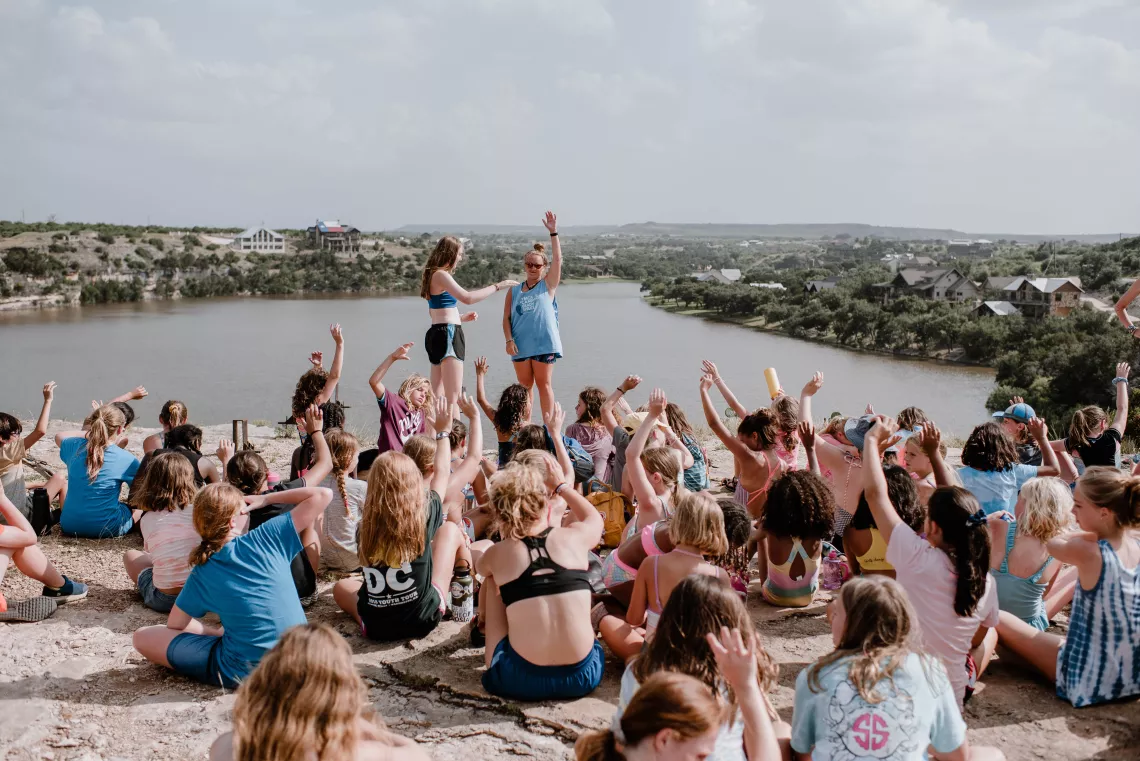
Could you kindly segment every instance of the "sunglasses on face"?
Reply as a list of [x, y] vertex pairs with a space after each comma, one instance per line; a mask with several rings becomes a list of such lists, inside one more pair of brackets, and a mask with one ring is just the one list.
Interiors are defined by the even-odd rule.
[[541, 269], [545, 265], [542, 263], [525, 262], [525, 267], [528, 269]]

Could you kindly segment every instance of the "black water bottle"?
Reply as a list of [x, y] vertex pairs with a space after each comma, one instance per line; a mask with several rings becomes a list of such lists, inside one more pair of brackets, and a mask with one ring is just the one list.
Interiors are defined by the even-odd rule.
[[33, 529], [37, 536], [43, 536], [50, 532], [50, 528], [54, 525], [49, 496], [46, 489], [41, 487], [32, 490], [32, 502], [30, 520]]

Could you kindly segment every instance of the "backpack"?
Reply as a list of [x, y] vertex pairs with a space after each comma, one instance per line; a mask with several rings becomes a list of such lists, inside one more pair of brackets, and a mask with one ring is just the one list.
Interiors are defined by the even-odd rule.
[[632, 506], [627, 497], [622, 493], [614, 490], [607, 484], [596, 479], [591, 479], [590, 484], [591, 493], [587, 496], [587, 500], [592, 504], [602, 517], [604, 522], [604, 527], [600, 546], [611, 548], [617, 548], [622, 540], [623, 534], [627, 526], [626, 510]]
[[[562, 440], [571, 460], [575, 476], [575, 485], [580, 485], [590, 480], [595, 474], [595, 467], [593, 459], [586, 451], [580, 442], [576, 439], [563, 435]], [[549, 431], [544, 427], [548, 451], [554, 453], [554, 443]]]

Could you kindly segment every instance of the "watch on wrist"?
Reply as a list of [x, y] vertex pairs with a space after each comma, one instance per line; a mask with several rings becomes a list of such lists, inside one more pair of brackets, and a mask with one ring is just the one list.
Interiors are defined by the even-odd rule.
[[442, 432], [437, 432], [435, 436], [435, 441], [439, 441], [450, 436], [450, 432], [444, 431]]

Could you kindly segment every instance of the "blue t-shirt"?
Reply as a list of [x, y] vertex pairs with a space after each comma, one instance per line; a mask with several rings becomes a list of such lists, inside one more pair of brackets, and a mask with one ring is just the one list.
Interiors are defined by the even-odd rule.
[[921, 761], [930, 745], [939, 753], [948, 753], [960, 747], [966, 739], [966, 726], [961, 716], [954, 690], [939, 659], [910, 653], [904, 666], [894, 672], [894, 689], [888, 679], [881, 680], [875, 688], [887, 698], [876, 705], [863, 700], [847, 677], [849, 658], [842, 659], [824, 668], [820, 675], [820, 692], [813, 692], [808, 685], [808, 669], [801, 670], [797, 678], [791, 744], [795, 751], [821, 759], [846, 759], [853, 761]]
[[121, 537], [130, 530], [133, 522], [131, 509], [120, 501], [121, 485], [132, 483], [139, 466], [139, 461], [127, 451], [115, 445], [106, 446], [104, 462], [94, 481], [89, 481], [86, 468], [87, 440], [81, 436], [64, 439], [60, 447], [60, 456], [68, 471], [68, 490], [66, 504], [61, 515], [61, 530], [66, 534], [91, 538]]
[[1014, 512], [1019, 491], [1027, 481], [1037, 476], [1039, 467], [1015, 463], [1010, 469], [999, 471], [980, 471], [970, 467], [962, 467], [957, 472], [964, 487], [974, 495], [987, 515], [1002, 511]]
[[299, 600], [290, 570], [291, 561], [303, 548], [290, 514], [276, 517], [249, 532], [228, 542], [204, 564], [193, 568], [175, 603], [177, 607], [192, 617], [198, 618], [211, 611], [218, 615], [225, 630], [220, 643], [213, 654], [219, 672], [235, 682], [243, 681], [286, 630], [307, 621]]
[[524, 290], [525, 283], [514, 286], [511, 292], [511, 309], [510, 320], [511, 336], [517, 346], [519, 352], [514, 359], [519, 359], [553, 354], [562, 357], [562, 346], [559, 333], [557, 300], [548, 290], [545, 280], [540, 280], [532, 289]]

